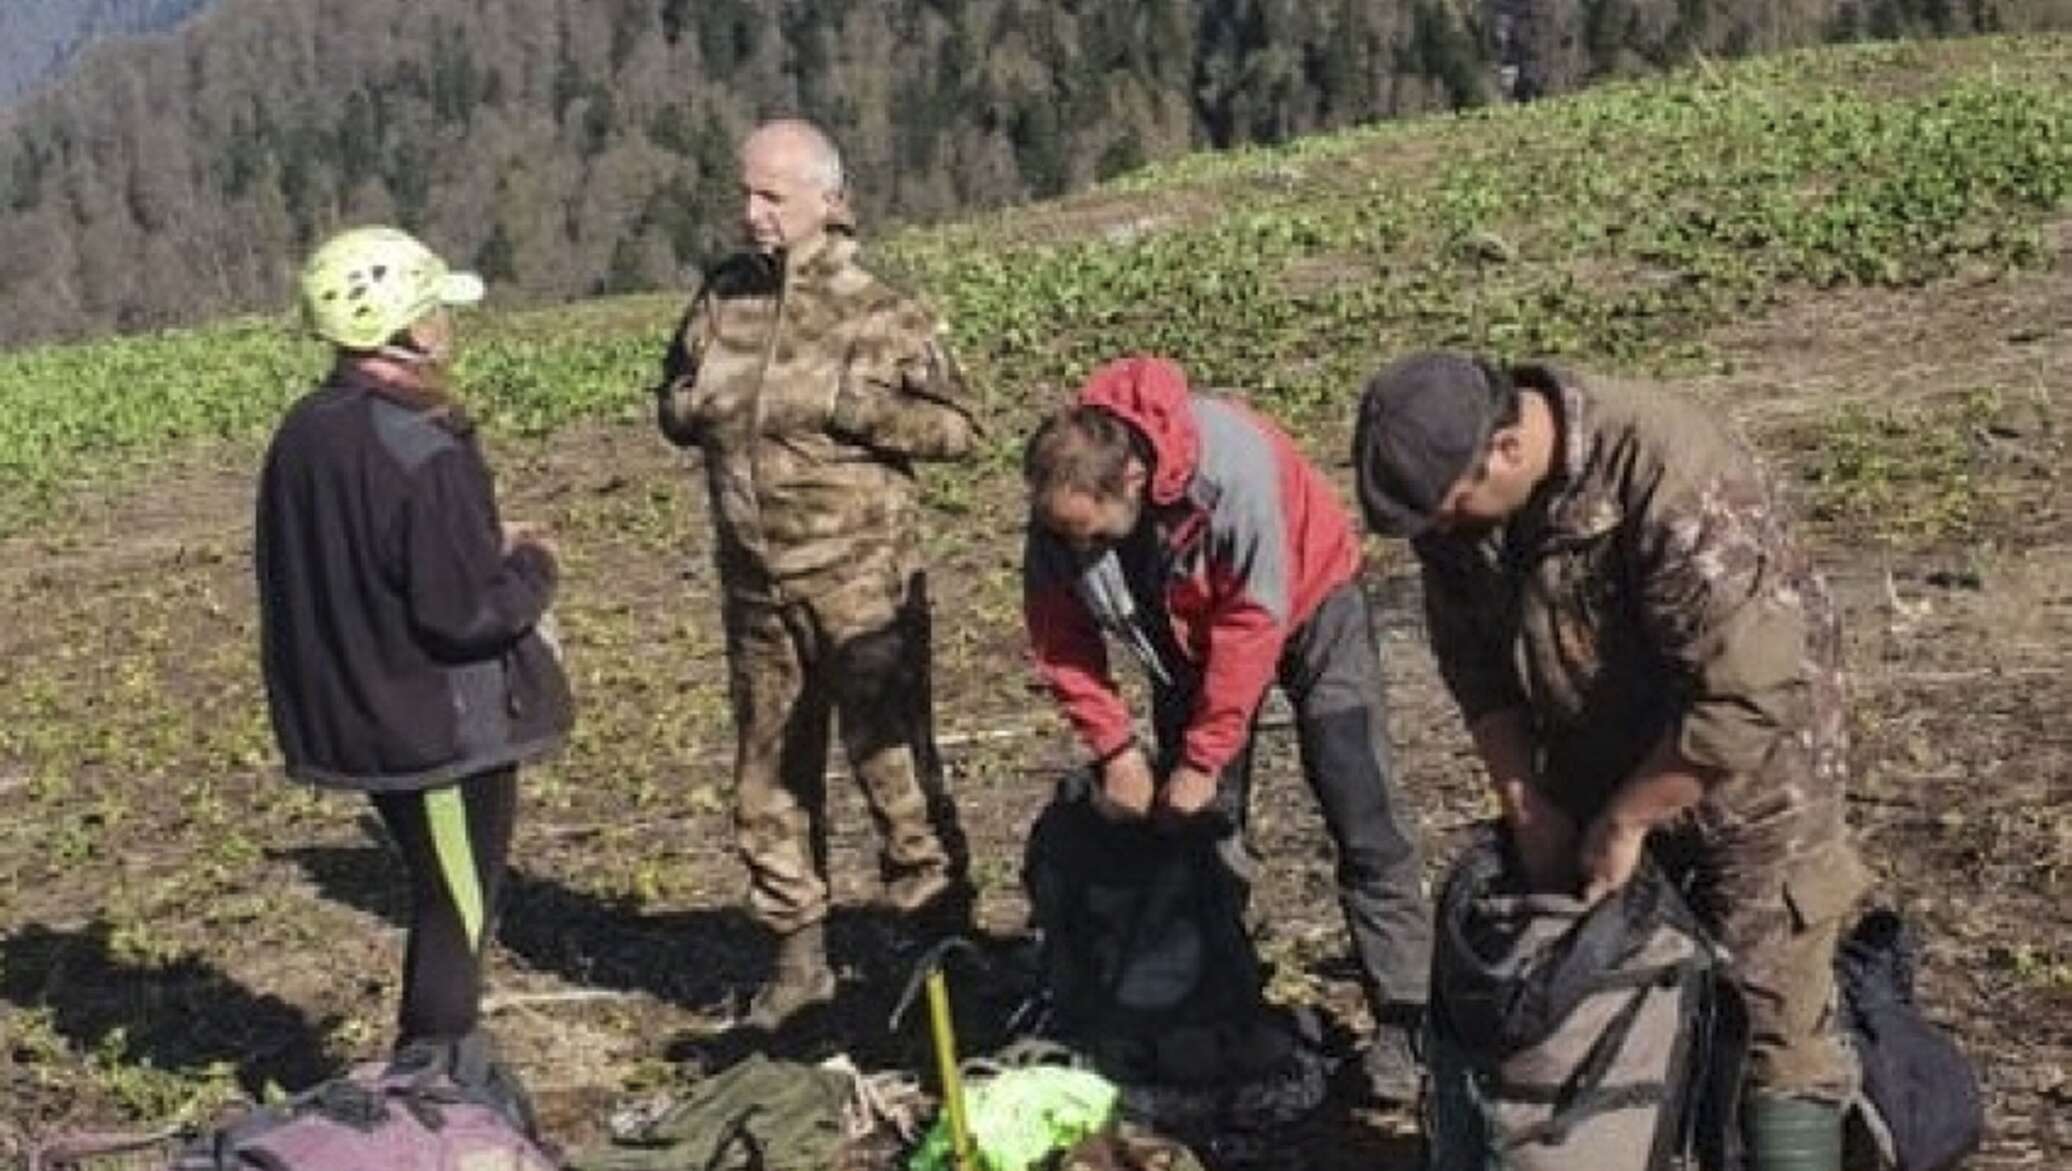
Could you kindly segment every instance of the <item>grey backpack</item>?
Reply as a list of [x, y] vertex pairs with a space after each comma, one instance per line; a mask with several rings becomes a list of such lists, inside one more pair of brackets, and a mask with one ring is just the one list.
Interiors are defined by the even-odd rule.
[[1746, 1039], [1745, 1016], [1720, 954], [1666, 878], [1649, 863], [1619, 892], [1588, 908], [1571, 896], [1521, 892], [1509, 883], [1503, 841], [1491, 830], [1470, 848], [1446, 879], [1438, 905], [1430, 1031], [1432, 1090], [1427, 1106], [1432, 1171], [1648, 1171], [1729, 1166], [1738, 1154], [1732, 1125]]

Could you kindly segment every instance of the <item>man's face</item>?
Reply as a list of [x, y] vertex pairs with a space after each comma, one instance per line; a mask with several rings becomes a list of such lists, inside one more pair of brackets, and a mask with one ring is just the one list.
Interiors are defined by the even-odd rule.
[[1091, 559], [1120, 543], [1134, 530], [1141, 515], [1141, 490], [1113, 495], [1098, 495], [1069, 488], [1054, 491], [1038, 505], [1037, 518], [1044, 528], [1063, 541], [1079, 556]]
[[1492, 437], [1491, 448], [1480, 467], [1463, 476], [1451, 487], [1433, 515], [1433, 527], [1441, 532], [1474, 535], [1484, 533], [1509, 519], [1530, 499], [1535, 483], [1523, 459], [1524, 442], [1519, 428], [1501, 430]]
[[752, 136], [742, 149], [741, 164], [744, 230], [750, 244], [758, 251], [767, 254], [809, 243], [824, 234], [833, 212], [832, 193], [826, 191], [821, 177], [814, 175], [812, 147], [795, 136], [782, 133], [765, 133]]

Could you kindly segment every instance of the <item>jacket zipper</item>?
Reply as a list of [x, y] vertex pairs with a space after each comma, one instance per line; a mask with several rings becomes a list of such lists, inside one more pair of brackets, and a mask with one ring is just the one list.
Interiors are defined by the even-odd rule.
[[767, 541], [761, 512], [760, 463], [767, 377], [778, 342], [785, 328], [790, 280], [789, 253], [779, 258], [777, 301], [774, 319], [759, 364], [750, 413], [750, 428], [747, 441], [748, 478], [756, 516], [757, 539], [767, 553]]

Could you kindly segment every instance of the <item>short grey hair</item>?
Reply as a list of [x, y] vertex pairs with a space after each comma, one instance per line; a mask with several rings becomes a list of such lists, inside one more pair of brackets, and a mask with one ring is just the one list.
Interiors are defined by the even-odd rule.
[[758, 125], [743, 144], [744, 152], [749, 142], [767, 135], [784, 137], [804, 148], [804, 163], [809, 178], [816, 181], [824, 193], [839, 196], [846, 193], [847, 185], [845, 168], [840, 151], [830, 136], [816, 124], [802, 118], [787, 117], [769, 120]]

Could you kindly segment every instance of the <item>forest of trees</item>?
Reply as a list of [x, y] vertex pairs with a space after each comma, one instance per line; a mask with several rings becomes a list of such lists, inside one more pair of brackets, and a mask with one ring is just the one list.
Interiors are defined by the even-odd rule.
[[286, 303], [296, 262], [316, 237], [345, 222], [397, 221], [490, 279], [498, 297], [535, 300], [671, 286], [735, 237], [733, 144], [747, 124], [776, 112], [801, 112], [826, 124], [845, 147], [865, 221], [929, 219], [967, 208], [1056, 194], [1162, 157], [1436, 108], [1561, 92], [1598, 78], [1666, 66], [1697, 52], [1739, 54], [1828, 39], [2029, 27], [2072, 19], [2069, 0], [962, 0], [214, 0], [172, 34], [97, 47], [64, 81], [0, 114], [0, 345], [173, 324]]

